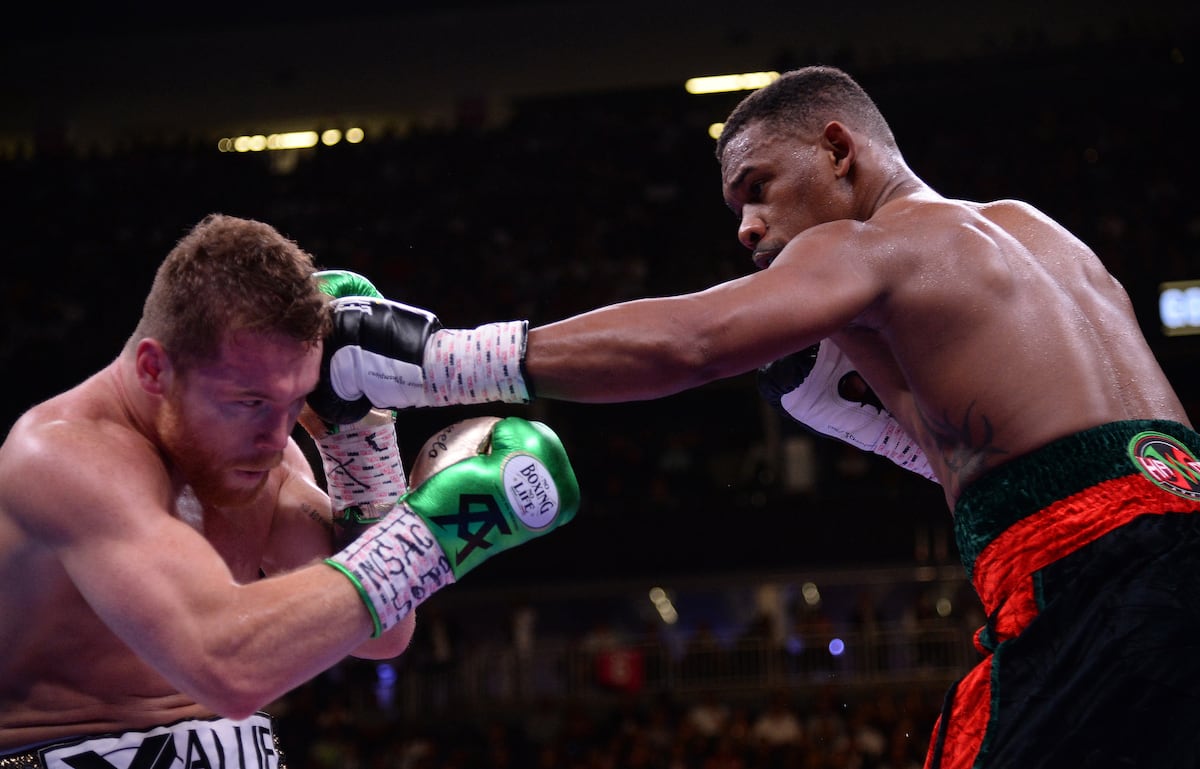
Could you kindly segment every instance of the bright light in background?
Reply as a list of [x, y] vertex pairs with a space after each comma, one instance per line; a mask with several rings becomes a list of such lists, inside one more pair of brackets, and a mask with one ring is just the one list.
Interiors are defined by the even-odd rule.
[[316, 145], [318, 141], [318, 135], [316, 131], [300, 131], [278, 134], [272, 134], [267, 137], [267, 148], [275, 150], [308, 148]]
[[677, 612], [665, 590], [660, 587], [654, 587], [649, 592], [649, 598], [652, 604], [659, 614], [662, 621], [666, 624], [675, 624], [678, 620], [678, 616]]
[[779, 77], [779, 72], [770, 71], [689, 78], [685, 83], [685, 89], [691, 94], [705, 94], [757, 89], [768, 85]]
[[819, 590], [815, 583], [811, 582], [806, 582], [801, 589], [801, 593], [806, 604], [814, 607], [820, 604], [821, 598]]
[[843, 640], [839, 638], [834, 638], [829, 642], [828, 647], [829, 653], [833, 656], [841, 656], [845, 651], [845, 644]]
[[261, 151], [266, 149], [266, 137], [262, 135], [247, 136], [238, 136], [232, 139], [232, 147], [234, 151], [239, 152]]
[[1174, 281], [1162, 283], [1159, 288], [1159, 312], [1163, 334], [1170, 336], [1200, 333], [1200, 279], [1189, 281]]
[[398, 677], [396, 669], [391, 663], [383, 662], [376, 665], [376, 672], [375, 693], [378, 706], [385, 710], [389, 710], [395, 701], [395, 690]]
[[[743, 90], [754, 90], [768, 85], [780, 76], [778, 72], [760, 72], [690, 78], [685, 83], [685, 87], [688, 92], [694, 94], [703, 94], [727, 92]], [[713, 123], [708, 126], [708, 135], [714, 140], [718, 139], [724, 126], [724, 123]]]
[[363, 129], [354, 127], [344, 132], [338, 129], [327, 129], [321, 132], [313, 130], [278, 133], [267, 135], [247, 135], [223, 138], [218, 141], [218, 151], [223, 152], [254, 152], [266, 150], [283, 150], [306, 149], [314, 147], [319, 143], [329, 147], [344, 141], [354, 144], [362, 142], [365, 136]]

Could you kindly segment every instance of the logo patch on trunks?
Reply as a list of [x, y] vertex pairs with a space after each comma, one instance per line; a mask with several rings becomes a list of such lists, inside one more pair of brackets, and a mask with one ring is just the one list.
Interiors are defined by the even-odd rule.
[[1137, 468], [1150, 480], [1162, 489], [1188, 499], [1200, 499], [1200, 462], [1193, 453], [1176, 438], [1157, 432], [1142, 432], [1132, 438], [1129, 445], [1129, 454]]

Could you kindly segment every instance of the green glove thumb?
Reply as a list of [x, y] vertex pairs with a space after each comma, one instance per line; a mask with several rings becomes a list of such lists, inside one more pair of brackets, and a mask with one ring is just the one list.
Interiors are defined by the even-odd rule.
[[358, 296], [365, 296], [383, 299], [382, 295], [368, 279], [360, 274], [346, 270], [325, 270], [314, 273], [322, 292], [335, 298]]

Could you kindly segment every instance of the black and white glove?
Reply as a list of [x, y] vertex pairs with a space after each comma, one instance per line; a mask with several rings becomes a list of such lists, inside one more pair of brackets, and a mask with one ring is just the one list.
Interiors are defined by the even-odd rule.
[[341, 297], [330, 303], [334, 314], [333, 331], [325, 341], [320, 382], [307, 401], [320, 417], [337, 425], [358, 421], [372, 408], [397, 409], [496, 402], [526, 403], [531, 397], [522, 372], [527, 332], [526, 320], [487, 324], [474, 329], [445, 329], [433, 312], [377, 297]]
[[884, 456], [901, 467], [937, 482], [937, 478], [922, 450], [883, 406], [864, 381], [864, 391], [851, 397], [844, 392], [850, 379], [859, 378], [849, 360], [833, 342], [827, 339], [812, 346], [765, 365], [758, 372], [758, 387], [763, 398], [782, 413], [818, 433], [835, 438], [863, 450]]

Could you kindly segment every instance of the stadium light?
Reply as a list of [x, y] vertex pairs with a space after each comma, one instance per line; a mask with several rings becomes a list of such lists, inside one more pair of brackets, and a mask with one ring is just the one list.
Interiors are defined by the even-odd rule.
[[685, 83], [686, 90], [692, 94], [705, 94], [757, 89], [768, 85], [779, 77], [779, 73], [774, 71], [723, 75], [689, 78]]
[[284, 150], [307, 149], [319, 145], [332, 146], [344, 140], [349, 143], [361, 143], [365, 135], [361, 128], [353, 127], [343, 132], [337, 129], [328, 129], [321, 132], [313, 130], [268, 134], [248, 135], [221, 138], [217, 144], [219, 152], [255, 152], [267, 150]]

